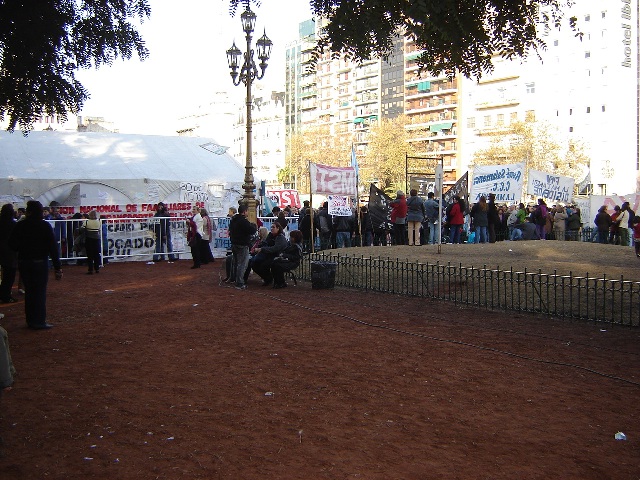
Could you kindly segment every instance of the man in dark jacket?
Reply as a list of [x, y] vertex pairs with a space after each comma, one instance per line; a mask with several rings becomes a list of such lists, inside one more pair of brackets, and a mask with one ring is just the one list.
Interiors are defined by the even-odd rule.
[[43, 207], [40, 202], [32, 200], [27, 203], [26, 216], [23, 221], [17, 222], [9, 238], [9, 247], [18, 252], [18, 268], [25, 287], [25, 313], [27, 324], [31, 329], [49, 329], [52, 325], [46, 322], [46, 294], [49, 271], [49, 258], [51, 258], [55, 271], [55, 279], [59, 281], [62, 277], [61, 265], [58, 247], [51, 225], [43, 219]]
[[487, 215], [488, 219], [488, 223], [489, 243], [496, 243], [496, 232], [500, 227], [500, 218], [498, 212], [497, 206], [495, 204], [495, 194], [491, 193], [488, 196], [488, 210]]
[[236, 283], [235, 288], [243, 290], [247, 288], [244, 279], [244, 274], [247, 268], [249, 257], [249, 248], [252, 236], [256, 233], [257, 229], [256, 225], [249, 222], [247, 218], [248, 208], [247, 204], [241, 204], [238, 209], [238, 213], [232, 217], [229, 226], [229, 233], [233, 256], [231, 276], [235, 275]]
[[158, 202], [157, 209], [153, 220], [155, 239], [155, 253], [153, 257], [153, 262], [158, 262], [164, 260], [163, 247], [164, 243], [166, 246], [166, 250], [168, 254], [168, 258], [170, 262], [176, 261], [173, 252], [171, 230], [170, 215], [166, 206], [163, 202]]

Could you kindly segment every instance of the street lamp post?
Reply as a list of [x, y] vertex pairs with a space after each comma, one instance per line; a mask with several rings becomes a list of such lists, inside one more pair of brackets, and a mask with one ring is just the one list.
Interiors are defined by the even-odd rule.
[[[252, 37], [257, 16], [251, 11], [247, 2], [245, 10], [241, 15], [241, 21], [246, 40], [246, 49], [244, 53], [233, 43], [232, 47], [226, 51], [230, 72], [234, 85], [238, 86], [242, 82], [246, 87], [246, 154], [243, 202], [248, 205], [248, 219], [255, 224], [257, 215], [256, 208], [255, 189], [252, 160], [252, 99], [251, 90], [253, 81], [263, 79], [271, 51], [272, 42], [266, 35], [266, 31], [256, 42], [257, 57], [260, 61], [258, 67], [254, 61], [254, 51], [251, 46]], [[240, 68], [238, 64], [241, 55], [244, 60]]]

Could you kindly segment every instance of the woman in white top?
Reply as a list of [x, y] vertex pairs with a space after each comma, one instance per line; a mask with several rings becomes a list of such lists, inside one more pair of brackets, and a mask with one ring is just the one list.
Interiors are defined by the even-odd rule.
[[215, 261], [211, 250], [210, 244], [213, 239], [213, 233], [216, 229], [216, 228], [206, 209], [202, 208], [200, 211], [200, 215], [203, 221], [203, 223], [200, 246], [201, 248], [201, 263], [205, 264]]
[[88, 262], [88, 274], [93, 274], [94, 269], [96, 274], [99, 273], [101, 258], [100, 252], [101, 224], [96, 210], [92, 210], [88, 215], [88, 219], [83, 224], [81, 228], [84, 229], [85, 239], [85, 245]]

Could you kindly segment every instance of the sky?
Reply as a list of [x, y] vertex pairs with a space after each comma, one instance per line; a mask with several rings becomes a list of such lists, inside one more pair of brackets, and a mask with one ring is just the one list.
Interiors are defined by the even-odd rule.
[[[197, 110], [197, 106], [209, 103], [217, 92], [228, 92], [231, 99], [241, 106], [244, 101], [244, 85], [233, 87], [225, 52], [234, 42], [244, 52], [246, 44], [240, 21], [240, 14], [244, 8], [239, 7], [234, 18], [229, 15], [229, 0], [149, 0], [152, 15], [138, 29], [151, 53], [142, 63], [136, 55], [128, 60], [117, 59], [112, 65], [78, 72], [77, 78], [89, 92], [90, 96], [79, 115], [104, 117], [123, 133], [158, 134], [164, 135], [175, 134], [176, 122], [179, 117]], [[280, 89], [284, 87], [285, 46], [297, 38], [299, 23], [312, 17], [308, 0], [261, 0], [261, 6], [251, 5], [257, 16], [253, 44], [265, 32], [274, 45], [263, 82], [267, 88]]]

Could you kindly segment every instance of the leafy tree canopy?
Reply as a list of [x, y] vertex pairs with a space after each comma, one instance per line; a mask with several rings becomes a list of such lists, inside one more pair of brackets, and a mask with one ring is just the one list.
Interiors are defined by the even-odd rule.
[[360, 163], [360, 180], [366, 185], [372, 181], [376, 181], [379, 188], [385, 191], [396, 191], [400, 188], [404, 189], [406, 180], [406, 155], [415, 155], [415, 149], [409, 141], [409, 135], [405, 127], [409, 121], [405, 114], [391, 119], [383, 119], [372, 127], [368, 137], [368, 144], [365, 158]]
[[29, 131], [34, 121], [42, 115], [58, 116], [66, 120], [68, 112], [77, 113], [88, 97], [88, 93], [74, 75], [79, 68], [98, 67], [103, 64], [111, 64], [118, 56], [128, 60], [135, 52], [142, 60], [149, 56], [145, 44], [132, 22], [134, 20], [142, 21], [150, 16], [149, 0], [50, 0], [46, 1], [0, 0], [0, 121], [8, 120], [8, 130], [12, 131], [18, 126], [25, 132]]
[[590, 163], [590, 158], [587, 153], [587, 148], [582, 140], [574, 138], [570, 139], [561, 137], [557, 129], [544, 122], [529, 121], [525, 122], [516, 122], [503, 132], [493, 134], [491, 141], [487, 148], [478, 151], [474, 154], [473, 165], [495, 165], [517, 163], [525, 163], [525, 177], [524, 182], [526, 186], [528, 170], [532, 169], [574, 178], [578, 182], [584, 178]]
[[[497, 55], [507, 58], [526, 58], [530, 53], [546, 48], [540, 34], [551, 28], [560, 28], [563, 17], [563, 9], [572, 4], [572, 0], [348, 0], [310, 0], [310, 8], [316, 16], [328, 20], [316, 51], [331, 50], [335, 55], [344, 54], [350, 59], [361, 60], [377, 57], [386, 58], [392, 51], [393, 38], [401, 34], [415, 41], [418, 48], [425, 50], [417, 60], [418, 65], [437, 75], [444, 73], [452, 77], [457, 71], [466, 76], [479, 78], [485, 73], [492, 72], [492, 56]], [[254, 0], [230, 0], [232, 13], [240, 5]], [[275, 9], [279, 0], [261, 0], [267, 6], [273, 4]], [[572, 17], [568, 22], [575, 31], [576, 19]]]
[[333, 166], [348, 166], [350, 162], [351, 136], [337, 134], [327, 125], [307, 127], [303, 130], [290, 134], [287, 138], [286, 156], [285, 160], [286, 166], [278, 172], [278, 179], [283, 183], [295, 183], [300, 193], [309, 193], [310, 188], [309, 181], [309, 162]]

